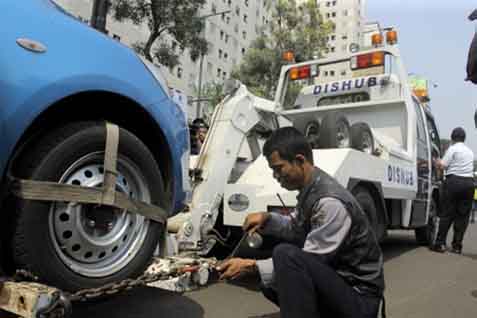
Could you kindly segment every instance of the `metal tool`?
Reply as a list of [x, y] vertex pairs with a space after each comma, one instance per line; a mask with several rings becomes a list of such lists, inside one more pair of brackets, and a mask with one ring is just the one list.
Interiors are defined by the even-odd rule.
[[244, 233], [239, 241], [231, 253], [227, 258], [227, 259], [232, 258], [234, 257], [242, 243], [247, 237], [248, 236], [248, 232], [244, 232]]

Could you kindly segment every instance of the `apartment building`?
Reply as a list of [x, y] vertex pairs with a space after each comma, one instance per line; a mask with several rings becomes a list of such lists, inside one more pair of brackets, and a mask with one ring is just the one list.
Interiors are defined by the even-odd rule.
[[[360, 44], [365, 21], [365, 0], [317, 0], [318, 6], [323, 17], [330, 20], [336, 25], [333, 33], [328, 36], [328, 48], [325, 55], [326, 57], [337, 58], [350, 53], [350, 45], [355, 44]], [[329, 81], [338, 80], [350, 75], [349, 63], [343, 63], [330, 66], [326, 66], [321, 69], [319, 81]]]
[[[239, 63], [252, 42], [261, 33], [262, 29], [269, 21], [271, 14], [270, 9], [272, 0], [208, 0], [202, 9], [199, 16], [217, 15], [206, 17], [204, 35], [210, 45], [209, 53], [194, 63], [190, 58], [188, 52], [181, 55], [180, 64], [173, 69], [162, 67], [163, 72], [171, 87], [184, 93], [190, 100], [196, 97], [199, 85], [203, 88], [209, 82], [222, 82], [229, 77], [234, 67]], [[107, 33], [112, 37], [130, 46], [136, 42], [146, 40], [149, 33], [146, 25], [136, 26], [128, 22], [119, 23], [109, 16], [106, 23]], [[54, 0], [66, 10], [84, 22], [89, 24], [92, 14], [94, 0]], [[191, 116], [196, 111], [189, 111]], [[167, 40], [174, 42], [172, 38]]]

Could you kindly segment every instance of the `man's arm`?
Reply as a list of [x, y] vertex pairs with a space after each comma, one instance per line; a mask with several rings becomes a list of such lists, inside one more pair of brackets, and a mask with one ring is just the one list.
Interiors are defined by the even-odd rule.
[[320, 200], [313, 208], [311, 220], [311, 230], [307, 235], [303, 250], [312, 253], [322, 255], [326, 258], [334, 253], [342, 243], [347, 235], [351, 227], [351, 217], [341, 201], [337, 199], [329, 197], [325, 197]]

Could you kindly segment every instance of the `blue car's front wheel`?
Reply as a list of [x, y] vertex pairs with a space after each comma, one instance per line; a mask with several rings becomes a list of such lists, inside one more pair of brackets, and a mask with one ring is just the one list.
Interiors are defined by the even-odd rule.
[[[14, 260], [17, 266], [29, 269], [47, 283], [69, 291], [98, 286], [107, 283], [138, 275], [145, 269], [152, 256], [162, 230], [160, 225], [136, 214], [120, 211], [115, 208], [90, 204], [64, 203], [48, 203], [28, 201], [19, 201], [17, 205], [17, 213], [13, 243]], [[100, 123], [74, 123], [56, 130], [41, 139], [23, 156], [16, 170], [21, 172], [23, 178], [94, 187], [102, 186], [104, 173], [103, 168], [105, 137], [105, 126]], [[160, 205], [166, 202], [160, 170], [151, 153], [139, 139], [124, 129], [120, 129], [120, 136], [117, 165], [118, 173], [115, 189], [139, 200]]]

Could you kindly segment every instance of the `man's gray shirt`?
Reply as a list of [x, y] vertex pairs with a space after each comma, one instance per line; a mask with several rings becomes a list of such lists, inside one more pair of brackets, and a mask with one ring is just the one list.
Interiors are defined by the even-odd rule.
[[[329, 197], [324, 197], [316, 203], [312, 210], [310, 222], [311, 226], [310, 232], [307, 234], [303, 249], [306, 252], [318, 254], [328, 254], [334, 252], [341, 244], [348, 233], [351, 226], [351, 218], [345, 207], [341, 201], [337, 199]], [[271, 213], [268, 221], [265, 226], [261, 231], [264, 235], [269, 235], [286, 240], [291, 240], [294, 236], [294, 231], [292, 219], [296, 217], [296, 211], [289, 216], [286, 216], [275, 213]], [[257, 265], [263, 284], [268, 287], [273, 287], [274, 278], [273, 275], [273, 262], [271, 258], [264, 260], [257, 260]]]

